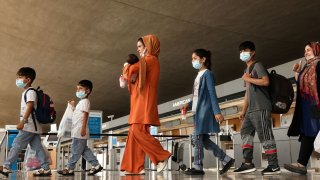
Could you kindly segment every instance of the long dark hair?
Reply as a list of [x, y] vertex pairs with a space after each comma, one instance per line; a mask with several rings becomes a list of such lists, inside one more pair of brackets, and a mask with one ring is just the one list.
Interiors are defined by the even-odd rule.
[[201, 58], [205, 57], [206, 59], [204, 63], [205, 67], [210, 70], [211, 70], [211, 52], [209, 50], [201, 49], [197, 49], [192, 53], [194, 53]]

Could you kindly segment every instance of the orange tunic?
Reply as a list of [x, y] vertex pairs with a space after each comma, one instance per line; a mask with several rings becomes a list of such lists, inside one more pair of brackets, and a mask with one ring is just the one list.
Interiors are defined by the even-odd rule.
[[130, 81], [133, 74], [138, 74], [138, 77], [134, 83], [128, 82], [128, 86], [130, 93], [130, 111], [129, 124], [147, 124], [155, 126], [159, 126], [160, 124], [158, 113], [158, 86], [160, 71], [160, 66], [158, 58], [160, 51], [160, 43], [156, 36], [150, 35], [142, 37], [147, 50], [147, 53], [145, 57], [141, 58], [138, 63], [129, 66], [125, 68], [123, 73]]
[[[160, 70], [160, 65], [157, 57], [151, 55], [147, 55], [144, 59], [146, 63], [146, 71], [145, 84], [140, 90], [139, 84], [140, 78], [138, 78], [134, 84], [130, 84], [130, 100], [131, 104], [130, 105], [130, 109], [129, 124], [136, 124], [134, 123], [143, 124], [149, 124], [155, 126], [159, 126], [160, 124], [158, 113], [158, 85]], [[129, 67], [129, 80], [132, 74], [137, 74], [139, 71], [139, 64], [138, 63]]]

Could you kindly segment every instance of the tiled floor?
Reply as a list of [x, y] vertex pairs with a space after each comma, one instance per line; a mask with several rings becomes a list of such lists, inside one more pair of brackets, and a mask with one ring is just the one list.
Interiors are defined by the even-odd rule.
[[8, 179], [12, 180], [17, 179], [28, 179], [51, 180], [95, 180], [146, 180], [177, 180], [181, 179], [198, 180], [212, 180], [216, 179], [237, 180], [243, 179], [248, 180], [278, 179], [297, 180], [320, 180], [320, 173], [317, 173], [313, 170], [309, 170], [307, 175], [300, 175], [292, 173], [282, 169], [282, 174], [273, 176], [262, 176], [260, 173], [261, 169], [253, 173], [243, 175], [237, 174], [230, 172], [223, 176], [217, 176], [216, 171], [211, 170], [207, 170], [205, 176], [189, 176], [177, 171], [165, 171], [159, 174], [154, 171], [146, 171], [146, 175], [142, 176], [125, 176], [122, 172], [114, 171], [104, 171], [99, 173], [95, 176], [87, 176], [85, 172], [76, 172], [75, 176], [69, 177], [63, 177], [54, 172], [51, 177], [33, 177], [31, 172], [28, 173], [24, 172], [15, 172], [8, 177], [10, 178], [1, 177], [0, 179]]

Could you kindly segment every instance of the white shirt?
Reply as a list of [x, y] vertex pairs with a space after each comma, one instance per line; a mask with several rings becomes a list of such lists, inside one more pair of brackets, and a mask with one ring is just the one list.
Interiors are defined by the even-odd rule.
[[[20, 121], [24, 120], [23, 119], [23, 117], [26, 111], [26, 102], [32, 102], [30, 101], [34, 102], [34, 109], [38, 108], [37, 107], [37, 95], [36, 91], [32, 90], [29, 90], [27, 93], [26, 97], [26, 101], [25, 101], [24, 97], [27, 90], [33, 87], [30, 87], [22, 93], [21, 103], [20, 116]], [[35, 114], [34, 115], [35, 120], [32, 119], [32, 115], [30, 113], [30, 116], [28, 118], [28, 123], [25, 123], [24, 126], [23, 131], [25, 131], [33, 133], [42, 133], [42, 128], [40, 124], [38, 122], [36, 118], [35, 112], [33, 111], [31, 112]], [[35, 122], [37, 127], [37, 131], [36, 132], [35, 127], [34, 122]]]
[[77, 105], [73, 113], [72, 119], [72, 123], [71, 136], [73, 138], [84, 139], [88, 139], [89, 137], [89, 129], [87, 124], [86, 134], [85, 136], [81, 136], [81, 132], [83, 120], [84, 112], [85, 112], [89, 113], [90, 109], [90, 102], [88, 98], [83, 98], [85, 99], [81, 99]]
[[206, 71], [208, 69], [204, 69], [206, 70], [199, 71], [197, 76], [194, 82], [193, 98], [192, 107], [192, 112], [195, 114], [198, 102], [199, 89], [200, 83], [200, 79]]

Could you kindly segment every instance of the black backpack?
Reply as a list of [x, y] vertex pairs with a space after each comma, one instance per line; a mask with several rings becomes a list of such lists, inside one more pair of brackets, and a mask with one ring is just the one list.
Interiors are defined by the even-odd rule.
[[36, 118], [40, 124], [47, 124], [52, 123], [55, 121], [56, 117], [56, 111], [55, 111], [53, 102], [50, 97], [50, 96], [46, 94], [38, 87], [37, 89], [31, 88], [28, 89], [25, 94], [24, 97], [25, 103], [27, 99], [27, 92], [30, 90], [32, 90], [36, 92], [37, 96], [37, 110], [33, 109], [33, 112], [31, 113], [34, 125], [35, 125], [35, 129], [37, 132], [37, 127], [35, 121]]
[[[272, 113], [280, 114], [284, 114], [288, 112], [290, 108], [294, 98], [294, 90], [292, 84], [289, 79], [279, 74], [277, 74], [275, 70], [273, 70], [269, 73], [267, 70], [269, 79], [268, 94], [265, 95], [271, 100], [272, 109]], [[253, 70], [254, 66], [257, 62], [256, 60], [249, 68], [249, 74]], [[265, 93], [266, 92], [262, 90], [262, 92], [264, 92]], [[254, 87], [258, 87], [260, 86], [256, 86]]]

